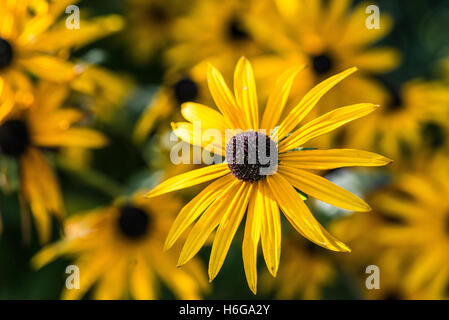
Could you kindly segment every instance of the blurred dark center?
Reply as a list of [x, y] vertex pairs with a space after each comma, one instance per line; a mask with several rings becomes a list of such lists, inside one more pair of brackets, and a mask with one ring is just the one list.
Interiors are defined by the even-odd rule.
[[138, 208], [131, 205], [126, 205], [122, 207], [121, 206], [118, 223], [120, 230], [124, 236], [130, 239], [138, 239], [144, 236], [148, 232], [150, 224], [150, 218], [148, 214], [143, 210]]
[[331, 57], [328, 53], [324, 53], [316, 56], [311, 56], [313, 68], [316, 74], [321, 75], [328, 74], [326, 73], [330, 72], [334, 65], [333, 59]]
[[401, 110], [404, 106], [404, 102], [401, 91], [398, 87], [391, 86], [387, 85], [387, 90], [389, 91], [390, 97], [390, 101], [387, 105], [387, 110], [393, 112]]
[[170, 16], [166, 9], [162, 6], [153, 4], [154, 5], [150, 5], [146, 11], [149, 20], [157, 24], [162, 24], [166, 23], [170, 20]]
[[265, 156], [268, 158], [273, 156], [270, 151], [276, 152], [276, 160], [277, 158], [277, 148], [276, 143], [263, 133], [257, 133], [253, 131], [240, 133], [231, 138], [231, 139], [226, 146], [226, 158], [228, 162], [228, 166], [234, 177], [246, 182], [254, 182], [259, 180], [266, 176], [266, 174], [261, 174], [261, 168], [270, 168], [270, 163], [261, 163], [261, 158], [259, 155], [259, 148], [265, 148]]
[[7, 67], [11, 64], [13, 57], [13, 49], [10, 43], [6, 40], [1, 37], [0, 38], [0, 71], [5, 68]]
[[30, 143], [29, 131], [25, 122], [20, 120], [9, 120], [0, 125], [0, 152], [7, 155], [17, 157], [23, 154], [27, 148]]
[[441, 125], [438, 124], [434, 122], [429, 122], [423, 125], [425, 126], [422, 129], [422, 134], [427, 145], [434, 149], [438, 149], [444, 146], [446, 138], [446, 135]]
[[242, 23], [237, 17], [233, 17], [228, 23], [228, 34], [231, 39], [234, 40], [238, 41], [245, 40], [249, 39], [250, 37], [249, 33], [247, 32], [242, 24]]
[[199, 90], [197, 85], [193, 80], [188, 77], [184, 77], [174, 84], [174, 94], [176, 99], [180, 104], [185, 102], [192, 101], [196, 100]]

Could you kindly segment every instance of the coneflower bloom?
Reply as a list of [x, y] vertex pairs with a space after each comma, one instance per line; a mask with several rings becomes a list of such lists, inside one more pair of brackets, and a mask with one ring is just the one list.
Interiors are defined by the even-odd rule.
[[[58, 182], [41, 149], [42, 148], [73, 147], [96, 148], [104, 146], [108, 140], [100, 133], [90, 128], [77, 127], [76, 123], [81, 121], [84, 117], [83, 112], [72, 108], [60, 108], [68, 93], [66, 85], [55, 84], [40, 82], [33, 93], [34, 99], [32, 104], [26, 107], [20, 104], [15, 104], [11, 97], [0, 105], [0, 157], [9, 157], [17, 161], [19, 166], [20, 186], [20, 194], [22, 198], [29, 206], [36, 223], [40, 241], [45, 243], [49, 240], [51, 232], [51, 216], [62, 218], [63, 210], [62, 198]], [[2, 87], [2, 82], [0, 77], [0, 97], [3, 90], [8, 91], [6, 87]]]
[[165, 254], [162, 250], [165, 235], [171, 225], [175, 213], [181, 206], [181, 201], [168, 195], [148, 202], [143, 198], [142, 193], [137, 193], [128, 199], [118, 199], [113, 205], [102, 208], [98, 208], [87, 213], [72, 216], [65, 221], [65, 237], [59, 241], [42, 249], [32, 260], [33, 265], [39, 268], [59, 257], [75, 257], [74, 263], [79, 267], [80, 277], [79, 290], [68, 290], [64, 288], [61, 298], [68, 299], [81, 299], [91, 288], [95, 299], [119, 299], [132, 297], [136, 299], [157, 299], [161, 281], [180, 299], [199, 299], [204, 291], [208, 289], [207, 279], [204, 275], [203, 265], [194, 260], [183, 268], [175, 268], [176, 252]]
[[[180, 255], [178, 264], [183, 265], [198, 252], [214, 229], [218, 227], [212, 247], [209, 263], [209, 281], [214, 279], [222, 266], [233, 238], [244, 216], [247, 211], [242, 251], [246, 276], [250, 289], [256, 294], [257, 282], [257, 270], [256, 261], [258, 244], [260, 239], [267, 267], [274, 277], [277, 273], [281, 250], [281, 235], [280, 210], [297, 231], [307, 239], [325, 248], [336, 251], [350, 252], [348, 247], [328, 233], [314, 217], [306, 205], [302, 193], [336, 206], [353, 211], [369, 211], [370, 207], [361, 199], [323, 178], [306, 170], [313, 169], [330, 169], [349, 166], [381, 166], [390, 162], [388, 158], [372, 153], [350, 149], [334, 150], [302, 150], [301, 146], [306, 142], [374, 111], [379, 106], [369, 103], [363, 103], [338, 108], [294, 130], [325, 93], [357, 69], [351, 68], [318, 84], [280, 121], [294, 78], [303, 67], [293, 67], [281, 75], [269, 98], [261, 121], [259, 121], [259, 110], [254, 77], [252, 68], [247, 58], [241, 58], [236, 67], [234, 77], [234, 96], [219, 71], [210, 65], [207, 74], [210, 92], [220, 112], [206, 106], [192, 103], [184, 104], [181, 111], [189, 122], [200, 121], [203, 129], [217, 129], [225, 136], [225, 130], [231, 129], [234, 135], [228, 136], [215, 153], [226, 156], [226, 162], [204, 167], [170, 178], [149, 192], [146, 196], [153, 197], [216, 179], [185, 206], [178, 215], [167, 237], [164, 249], [169, 249], [184, 231], [197, 220], [190, 231]], [[270, 150], [269, 157], [278, 156], [275, 168], [267, 169], [267, 164], [258, 159], [255, 163], [248, 160], [251, 153], [258, 150], [260, 144]], [[175, 134], [187, 141], [197, 141], [192, 122], [174, 124]], [[204, 147], [209, 146], [211, 142], [206, 139], [198, 141]]]

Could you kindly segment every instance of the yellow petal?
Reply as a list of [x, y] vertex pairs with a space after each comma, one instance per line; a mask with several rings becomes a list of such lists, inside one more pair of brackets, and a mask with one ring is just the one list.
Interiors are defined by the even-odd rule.
[[300, 66], [295, 66], [289, 69], [280, 76], [276, 83], [276, 84], [269, 97], [266, 108], [264, 112], [262, 120], [261, 127], [263, 129], [269, 130], [275, 128], [279, 121], [289, 96], [294, 80], [298, 73], [304, 69], [306, 65]]
[[229, 174], [213, 182], [188, 203], [184, 206], [177, 216], [169, 232], [164, 245], [164, 250], [171, 248], [176, 241], [187, 228], [222, 194], [226, 193], [232, 186], [235, 181], [235, 178]]
[[313, 169], [324, 170], [344, 167], [357, 166], [383, 166], [393, 161], [378, 154], [369, 152], [352, 149], [331, 149], [327, 150], [303, 150], [288, 152], [280, 155], [279, 158], [282, 164], [289, 167], [304, 169]]
[[258, 196], [263, 198], [259, 200], [257, 210], [262, 213], [261, 236], [262, 248], [266, 265], [269, 271], [273, 277], [276, 277], [279, 265], [281, 250], [281, 226], [279, 208], [273, 195], [267, 185], [261, 184], [260, 189], [262, 193]]
[[351, 59], [351, 63], [358, 66], [363, 72], [381, 73], [385, 73], [390, 71], [395, 68], [399, 64], [400, 60], [400, 54], [396, 49], [392, 48], [375, 48], [366, 51], [357, 55]]
[[256, 86], [252, 67], [249, 61], [245, 57], [241, 57], [239, 60], [235, 69], [234, 78], [234, 91], [238, 105], [245, 115], [247, 127], [241, 129], [247, 129], [258, 130], [259, 122], [258, 106]]
[[190, 102], [188, 102], [181, 105], [181, 112], [184, 118], [188, 121], [192, 122], [197, 121], [201, 122], [202, 129], [214, 129], [218, 130], [224, 134], [225, 128], [226, 130], [224, 117], [218, 112], [211, 108], [201, 104]]
[[36, 145], [48, 147], [57, 147], [64, 146], [75, 147], [98, 148], [105, 146], [107, 143], [106, 137], [102, 134], [94, 130], [86, 128], [70, 128], [70, 129], [58, 132], [44, 132], [33, 135], [33, 141]]
[[328, 233], [313, 216], [296, 190], [292, 187], [288, 181], [279, 174], [271, 176], [267, 176], [267, 182], [270, 189], [277, 201], [283, 213], [296, 230], [305, 237], [311, 241], [325, 248], [335, 251], [349, 252], [350, 250], [347, 246]]
[[202, 183], [218, 178], [225, 175], [229, 173], [229, 169], [227, 163], [217, 164], [190, 171], [176, 176], [168, 179], [160, 184], [144, 196], [147, 198], [153, 197], [170, 192], [186, 188]]
[[282, 122], [279, 127], [279, 140], [283, 138], [288, 134], [293, 131], [298, 124], [302, 121], [318, 102], [324, 94], [325, 94], [341, 81], [356, 71], [357, 71], [357, 67], [353, 67], [346, 70], [323, 81], [310, 90], [297, 105], [293, 108], [289, 114]]
[[242, 247], [242, 254], [245, 273], [248, 285], [252, 292], [255, 294], [257, 293], [257, 251], [260, 238], [261, 223], [263, 215], [263, 211], [259, 211], [260, 207], [256, 203], [261, 200], [263, 200], [261, 192], [257, 190], [261, 187], [259, 182], [254, 185], [254, 189], [251, 195], [250, 202], [249, 202]]
[[226, 84], [220, 72], [210, 64], [208, 65], [207, 76], [208, 84], [210, 92], [218, 108], [223, 115], [229, 125], [234, 129], [241, 129], [248, 126], [245, 125], [245, 121], [241, 118], [240, 111], [230, 90]]
[[179, 122], [175, 123], [171, 123], [172, 128], [173, 132], [176, 136], [182, 140], [187, 143], [195, 146], [199, 146], [212, 153], [220, 155], [225, 155], [225, 142], [223, 139], [226, 137], [218, 131], [215, 134], [211, 132], [206, 132], [203, 128], [195, 127], [194, 124], [186, 122]]
[[249, 199], [254, 184], [242, 183], [239, 189], [235, 194], [220, 222], [213, 244], [209, 261], [209, 269], [208, 267], [209, 280], [212, 281], [217, 275], [223, 264], [234, 236], [246, 211]]
[[35, 75], [39, 78], [54, 82], [67, 82], [72, 80], [76, 77], [75, 66], [71, 63], [63, 60], [59, 58], [47, 55], [38, 55], [21, 59], [20, 59], [18, 63], [30, 72]]
[[156, 299], [155, 291], [153, 286], [155, 281], [154, 276], [144, 256], [139, 256], [136, 261], [131, 272], [130, 279], [130, 290], [134, 298], [140, 300], [151, 300]]
[[208, 208], [196, 223], [190, 232], [183, 247], [178, 260], [178, 267], [189, 261], [201, 248], [213, 230], [217, 227], [225, 213], [225, 212], [229, 211], [230, 206], [229, 204], [235, 197], [235, 193], [238, 191], [242, 184], [239, 180], [235, 179], [236, 181], [233, 183], [231, 188], [219, 198]]
[[282, 174], [288, 182], [301, 191], [315, 198], [330, 204], [347, 210], [360, 211], [364, 212], [372, 210], [371, 209], [368, 204], [353, 194], [329, 181], [322, 177], [303, 170], [280, 165], [278, 173]]
[[[113, 261], [115, 267], [104, 269], [98, 282], [95, 287], [94, 298], [97, 300], [114, 300], [119, 299], [123, 297], [125, 292], [125, 285], [127, 278], [127, 260], [125, 256], [117, 256]], [[83, 275], [80, 269], [80, 279]]]
[[332, 131], [349, 122], [367, 115], [377, 109], [380, 106], [368, 103], [363, 103], [339, 108], [325, 114], [311, 121], [294, 132], [280, 143], [279, 150], [281, 153], [301, 146], [306, 142], [314, 138]]

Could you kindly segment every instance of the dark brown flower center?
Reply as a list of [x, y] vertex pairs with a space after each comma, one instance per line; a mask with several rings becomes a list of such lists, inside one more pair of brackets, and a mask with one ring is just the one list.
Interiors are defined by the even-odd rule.
[[150, 216], [146, 212], [139, 208], [135, 207], [131, 205], [126, 205], [121, 207], [119, 211], [119, 218], [118, 223], [119, 229], [124, 236], [128, 238], [133, 240], [138, 239], [144, 236], [148, 232], [151, 222]]
[[199, 91], [197, 84], [190, 78], [188, 77], [184, 77], [174, 84], [174, 94], [176, 99], [180, 104], [186, 102], [190, 101], [194, 101], [197, 98]]
[[13, 49], [10, 43], [6, 40], [1, 37], [0, 38], [0, 72], [3, 68], [4, 69], [10, 65], [12, 61], [13, 57]]
[[231, 139], [226, 146], [226, 157], [230, 171], [234, 176], [240, 180], [248, 182], [254, 182], [259, 180], [270, 174], [274, 173], [277, 167], [277, 154], [278, 150], [275, 142], [266, 135], [262, 133], [257, 133], [253, 131], [249, 131], [240, 133], [231, 138]]
[[162, 5], [151, 4], [146, 11], [147, 16], [150, 21], [156, 24], [157, 24], [161, 25], [166, 23], [170, 20], [170, 16], [168, 12]]
[[242, 23], [237, 17], [233, 17], [228, 23], [228, 34], [231, 40], [241, 41], [242, 40], [248, 40], [250, 37], [249, 33], [247, 32], [242, 24]]
[[334, 65], [334, 62], [330, 54], [326, 53], [324, 53], [319, 55], [311, 57], [313, 69], [317, 75], [323, 75], [329, 73], [332, 69]]
[[23, 154], [29, 145], [30, 143], [29, 131], [25, 122], [20, 120], [9, 120], [0, 125], [0, 152], [7, 155], [17, 157]]

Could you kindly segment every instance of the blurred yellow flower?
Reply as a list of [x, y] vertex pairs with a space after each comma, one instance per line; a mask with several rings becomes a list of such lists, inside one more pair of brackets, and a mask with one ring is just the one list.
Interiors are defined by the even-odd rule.
[[[392, 26], [392, 18], [384, 12], [380, 15], [380, 29], [368, 29], [365, 24], [367, 17], [365, 10], [368, 4], [362, 1], [351, 10], [352, 0], [329, 1], [317, 0], [274, 0], [278, 14], [274, 16], [267, 14], [262, 17], [254, 17], [252, 23], [257, 31], [255, 35], [259, 41], [270, 45], [275, 54], [263, 56], [253, 61], [257, 69], [260, 65], [267, 69], [265, 77], [273, 79], [273, 74], [292, 65], [304, 63], [310, 66], [304, 73], [303, 77], [295, 85], [291, 96], [298, 99], [312, 86], [333, 74], [355, 65], [359, 68], [360, 72], [335, 88], [318, 106], [320, 112], [327, 111], [337, 105], [344, 105], [362, 99], [382, 105], [388, 97], [388, 93], [384, 90], [379, 82], [372, 77], [373, 74], [380, 74], [390, 71], [399, 64], [399, 54], [396, 49], [371, 46], [388, 34]], [[267, 85], [274, 83], [268, 79]]]
[[393, 187], [376, 195], [373, 200], [377, 209], [387, 215], [399, 221], [397, 224], [390, 223], [381, 227], [378, 233], [379, 238], [382, 243], [393, 248], [398, 248], [407, 253], [411, 260], [408, 263], [403, 275], [399, 280], [406, 289], [412, 292], [426, 292], [434, 299], [447, 298], [447, 286], [449, 282], [449, 262], [447, 255], [449, 248], [449, 203], [446, 198], [449, 193], [449, 169], [446, 157], [441, 156], [432, 160], [426, 159], [426, 164], [412, 173], [404, 173], [397, 178]]
[[[319, 245], [334, 251], [350, 251], [348, 247], [328, 233], [313, 216], [295, 188], [309, 195], [336, 206], [355, 211], [369, 211], [370, 207], [361, 199], [323, 178], [302, 169], [328, 169], [350, 166], [380, 166], [388, 164], [391, 160], [376, 154], [351, 149], [333, 150], [300, 150], [304, 143], [374, 111], [378, 106], [368, 103], [357, 104], [336, 109], [294, 130], [324, 94], [357, 69], [351, 68], [324, 81], [315, 87], [280, 121], [294, 78], [303, 67], [293, 67], [281, 75], [268, 101], [261, 121], [259, 121], [259, 110], [253, 70], [248, 60], [242, 57], [235, 68], [234, 81], [234, 96], [230, 91], [220, 72], [211, 65], [208, 69], [208, 83], [211, 94], [220, 112], [201, 104], [185, 103], [182, 107], [182, 113], [188, 122], [177, 123], [173, 125], [175, 133], [185, 141], [208, 148], [211, 141], [195, 136], [192, 122], [201, 122], [202, 130], [217, 129], [226, 140], [209, 150], [219, 155], [226, 156], [227, 162], [208, 166], [170, 178], [149, 192], [146, 196], [153, 197], [216, 179], [181, 210], [167, 238], [165, 248], [170, 248], [184, 231], [198, 218], [185, 243], [177, 265], [182, 265], [188, 261], [198, 252], [214, 229], [218, 226], [209, 261], [209, 277], [211, 281], [215, 278], [222, 266], [235, 233], [248, 207], [243, 247], [243, 259], [249, 288], [255, 293], [257, 285], [257, 274], [256, 261], [258, 244], [260, 239], [268, 269], [274, 277], [279, 266], [281, 235], [279, 208], [299, 233]], [[280, 161], [263, 173], [259, 169], [268, 167], [258, 160], [255, 164], [248, 163], [249, 149], [256, 153], [259, 143], [265, 143], [271, 159], [276, 155]], [[232, 131], [232, 137], [226, 134], [227, 129]]]
[[293, 239], [287, 239], [284, 248], [283, 263], [280, 267], [276, 281], [266, 273], [262, 277], [261, 286], [263, 291], [274, 291], [276, 299], [305, 299], [310, 300], [322, 298], [322, 291], [323, 287], [331, 283], [335, 277], [335, 272], [330, 257], [326, 255], [324, 250], [312, 243], [305, 240]]
[[158, 298], [159, 284], [157, 278], [161, 279], [176, 296], [181, 299], [199, 299], [208, 286], [207, 280], [204, 276], [202, 265], [196, 260], [182, 268], [175, 268], [176, 254], [162, 252], [164, 238], [172, 222], [175, 212], [182, 206], [178, 199], [167, 196], [153, 201], [145, 201], [141, 193], [137, 193], [128, 200], [120, 199], [112, 206], [73, 216], [67, 219], [65, 223], [65, 236], [62, 240], [43, 249], [32, 260], [33, 265], [39, 268], [60, 256], [75, 257], [74, 264], [79, 267], [80, 275], [79, 290], [64, 290], [62, 295], [64, 299], [80, 299], [94, 286], [93, 299], [114, 299], [129, 298], [129, 294], [136, 299], [154, 299]]
[[428, 123], [435, 123], [441, 125], [442, 129], [447, 128], [447, 123], [449, 119], [449, 86], [443, 84], [435, 81], [429, 82], [418, 80], [406, 82], [401, 88], [391, 89], [391, 97], [384, 107], [381, 111], [370, 116], [363, 125], [355, 123], [347, 128], [346, 140], [346, 144], [355, 146], [359, 148], [373, 148], [395, 159], [399, 159], [405, 146], [410, 151], [417, 151], [417, 148], [431, 148], [424, 144], [422, 132], [423, 127]]
[[145, 62], [161, 49], [170, 43], [173, 33], [175, 23], [179, 17], [187, 12], [190, 7], [194, 5], [194, 1], [174, 0], [126, 0], [126, 16], [128, 21], [126, 31], [126, 38], [132, 51], [134, 60], [141, 63]]
[[80, 20], [81, 29], [68, 29], [64, 21], [56, 22], [67, 6], [78, 2], [73, 0], [46, 1], [38, 0], [20, 0], [16, 1], [0, 0], [0, 75], [16, 93], [16, 100], [25, 104], [31, 102], [32, 85], [28, 73], [45, 80], [55, 82], [66, 82], [72, 80], [78, 72], [74, 64], [66, 61], [67, 52], [72, 49], [81, 47], [92, 41], [105, 36], [120, 29], [123, 23], [121, 17], [114, 15], [97, 18], [88, 21]]
[[0, 155], [15, 158], [19, 164], [20, 184], [20, 196], [27, 202], [35, 219], [41, 242], [46, 242], [50, 239], [51, 225], [51, 215], [61, 218], [64, 211], [58, 182], [52, 170], [49, 166], [43, 154], [39, 148], [48, 148], [73, 146], [78, 147], [97, 148], [106, 144], [106, 138], [101, 134], [91, 129], [74, 126], [84, 117], [83, 113], [77, 110], [68, 108], [60, 108], [65, 99], [68, 91], [67, 85], [40, 82], [34, 93], [34, 100], [30, 106], [14, 105], [11, 100], [6, 100], [0, 107]]
[[229, 68], [228, 61], [234, 61], [243, 55], [251, 57], [261, 53], [261, 44], [256, 42], [252, 34], [251, 29], [247, 23], [248, 16], [252, 14], [253, 7], [258, 1], [251, 0], [247, 1], [236, 0], [224, 1], [213, 0], [209, 1], [197, 1], [190, 14], [184, 17], [180, 18], [175, 27], [173, 36], [176, 42], [173, 48], [168, 50], [167, 55], [167, 61], [169, 66], [177, 70], [192, 67], [206, 60], [212, 63], [221, 69], [226, 74], [232, 74], [232, 68]]

